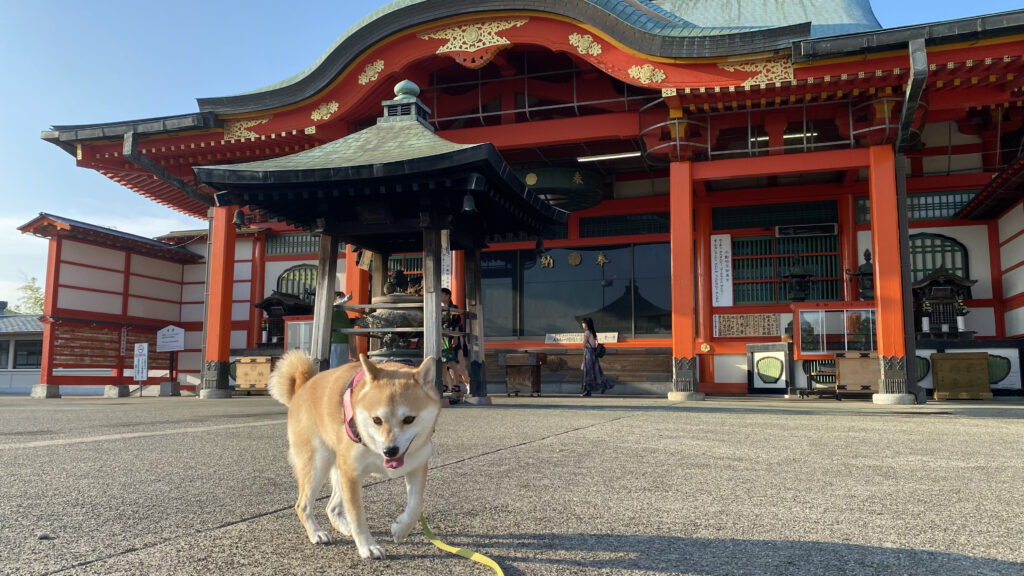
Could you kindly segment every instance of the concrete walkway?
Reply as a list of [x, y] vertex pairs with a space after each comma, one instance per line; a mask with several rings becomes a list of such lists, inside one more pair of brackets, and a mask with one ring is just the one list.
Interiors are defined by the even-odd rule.
[[[435, 438], [437, 451], [428, 480], [426, 517], [443, 540], [490, 556], [510, 575], [617, 574], [773, 575], [876, 574], [964, 575], [1024, 573], [1024, 402], [1021, 398], [884, 407], [861, 401], [708, 398], [705, 402], [674, 404], [659, 398], [495, 398], [493, 407], [456, 406], [443, 411]], [[389, 524], [405, 504], [401, 481], [372, 482], [364, 491], [370, 527], [390, 556], [385, 562], [361, 561], [347, 538], [322, 548], [309, 544], [293, 511], [295, 488], [286, 458], [285, 409], [266, 396], [202, 401], [190, 398], [64, 398], [57, 400], [0, 397], [0, 575], [103, 574], [286, 575], [290, 574], [487, 575], [490, 569], [431, 547], [418, 530], [402, 545], [385, 540]]]

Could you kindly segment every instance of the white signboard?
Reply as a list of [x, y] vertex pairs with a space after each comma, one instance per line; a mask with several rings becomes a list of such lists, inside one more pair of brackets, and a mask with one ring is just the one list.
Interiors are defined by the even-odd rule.
[[[572, 333], [566, 333], [546, 334], [545, 339], [545, 344], [582, 344], [583, 340], [583, 332], [574, 332]], [[597, 338], [599, 343], [614, 343], [618, 342], [618, 333], [609, 333], [597, 333]]]
[[441, 287], [451, 289], [453, 268], [451, 247], [450, 242], [450, 235], [448, 230], [441, 230]]
[[185, 329], [170, 325], [157, 332], [157, 341], [156, 352], [181, 351], [185, 349], [184, 345]]
[[134, 345], [134, 375], [133, 379], [137, 381], [144, 381], [148, 379], [148, 343], [139, 343]]
[[732, 272], [731, 235], [725, 234], [711, 235], [711, 270], [712, 306], [719, 307], [733, 306], [733, 285]]

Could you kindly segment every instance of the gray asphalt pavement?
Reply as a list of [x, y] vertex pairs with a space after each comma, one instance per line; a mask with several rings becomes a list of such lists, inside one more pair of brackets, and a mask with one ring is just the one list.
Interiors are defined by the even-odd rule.
[[[444, 409], [437, 428], [425, 513], [434, 531], [449, 544], [471, 548], [496, 560], [507, 575], [603, 574], [662, 575], [918, 574], [927, 575], [1024, 575], [1024, 399], [878, 407], [866, 401], [712, 397], [701, 403], [673, 403], [660, 398], [495, 397], [493, 406], [456, 406]], [[370, 527], [390, 557], [385, 562], [360, 560], [348, 538], [320, 548], [309, 543], [294, 513], [295, 488], [286, 456], [285, 408], [266, 396], [225, 399], [66, 397], [49, 401], [0, 396], [0, 575], [283, 575], [356, 574], [379, 575], [487, 575], [490, 569], [432, 547], [418, 529], [401, 545], [388, 540], [388, 526], [405, 505], [402, 481], [377, 481], [365, 486], [365, 501]]]

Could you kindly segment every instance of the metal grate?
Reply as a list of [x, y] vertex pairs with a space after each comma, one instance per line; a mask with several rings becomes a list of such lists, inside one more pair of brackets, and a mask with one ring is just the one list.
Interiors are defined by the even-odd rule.
[[292, 295], [301, 298], [312, 305], [316, 289], [317, 271], [317, 265], [303, 264], [286, 269], [278, 278], [277, 285], [277, 291], [283, 293]]
[[910, 236], [909, 241], [912, 281], [917, 281], [923, 278], [938, 268], [944, 268], [965, 279], [969, 279], [968, 255], [966, 246], [954, 239], [943, 235], [928, 233], [919, 233]]
[[824, 236], [788, 237], [781, 238], [763, 237], [733, 238], [733, 257], [732, 268], [734, 305], [790, 303], [786, 275], [795, 256], [799, 256], [801, 264], [813, 274], [808, 301], [837, 301], [842, 299], [842, 291], [838, 235]]
[[579, 225], [579, 233], [581, 238], [654, 234], [666, 234], [670, 232], [670, 224], [669, 211], [654, 213], [632, 214], [584, 218], [580, 218]]
[[[267, 236], [266, 249], [266, 255], [285, 255], [308, 254], [317, 254], [319, 251], [319, 235], [313, 234], [283, 234]], [[339, 252], [344, 252], [344, 245], [339, 247]]]
[[822, 201], [734, 207], [720, 207], [712, 209], [712, 229], [717, 230], [730, 230], [754, 228], [771, 228], [775, 226], [829, 223], [836, 223], [838, 219], [837, 203], [833, 201]]
[[[978, 194], [978, 191], [947, 191], [943, 192], [923, 193], [908, 195], [908, 220], [913, 221], [953, 219], [959, 211]], [[870, 224], [870, 201], [868, 197], [857, 197], [855, 207], [857, 224]]]

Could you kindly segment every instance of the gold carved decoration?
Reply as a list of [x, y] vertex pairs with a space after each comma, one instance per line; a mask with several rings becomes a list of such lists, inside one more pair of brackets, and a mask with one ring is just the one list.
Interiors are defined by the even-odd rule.
[[584, 181], [582, 175], [579, 171], [576, 171], [573, 176], [572, 179], [572, 184], [577, 185], [583, 185]]
[[535, 186], [538, 181], [538, 177], [536, 173], [530, 172], [525, 177], [525, 183], [529, 186]]
[[338, 102], [334, 101], [321, 103], [311, 114], [311, 120], [316, 121], [326, 120], [338, 110], [339, 106]]
[[511, 27], [519, 27], [527, 22], [529, 18], [513, 18], [513, 19], [457, 24], [418, 35], [422, 39], [445, 39], [449, 41], [439, 48], [436, 53], [441, 54], [451, 52], [472, 52], [484, 48], [499, 46], [511, 45], [510, 41], [496, 34]]
[[368, 64], [358, 78], [359, 85], [365, 85], [375, 80], [379, 77], [379, 73], [384, 69], [384, 61], [379, 59], [372, 63]]
[[579, 265], [582, 261], [582, 255], [578, 252], [573, 252], [568, 255], [567, 260], [569, 264], [575, 267]]
[[632, 67], [628, 70], [630, 77], [645, 85], [652, 83], [652, 82], [659, 83], [665, 80], [666, 76], [663, 70], [655, 68], [649, 63], [641, 66], [637, 65]]
[[231, 140], [249, 138], [258, 138], [260, 135], [248, 129], [255, 126], [267, 123], [271, 120], [272, 116], [262, 117], [262, 118], [234, 121], [225, 121], [224, 128], [224, 140]]
[[597, 257], [596, 260], [596, 264], [602, 266], [602, 267], [607, 263], [611, 262], [610, 261], [606, 256], [604, 252], [600, 252]]
[[595, 56], [601, 54], [602, 50], [601, 45], [595, 41], [590, 35], [581, 35], [577, 33], [574, 33], [569, 36], [569, 41], [572, 46], [576, 47], [579, 53], [585, 55], [587, 54]]
[[540, 258], [541, 268], [554, 268], [554, 260], [552, 256], [548, 255], [545, 255]]
[[762, 85], [773, 82], [790, 81], [795, 80], [791, 59], [782, 58], [736, 64], [718, 64], [719, 68], [732, 72], [736, 71], [757, 72], [754, 76], [750, 77], [742, 83], [743, 87]]

